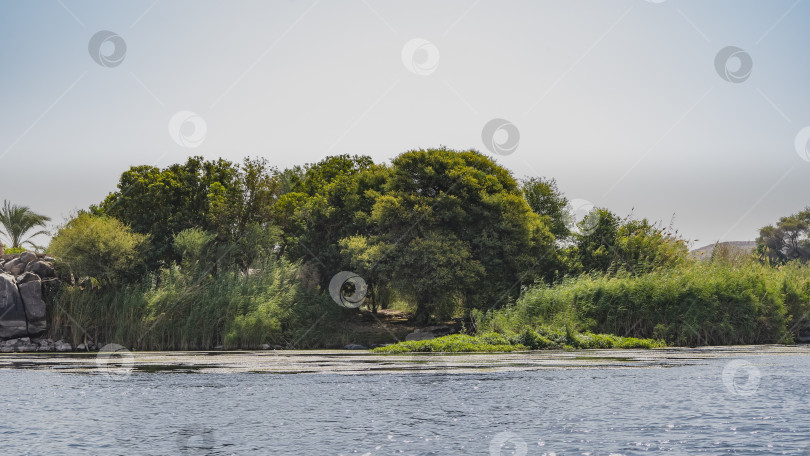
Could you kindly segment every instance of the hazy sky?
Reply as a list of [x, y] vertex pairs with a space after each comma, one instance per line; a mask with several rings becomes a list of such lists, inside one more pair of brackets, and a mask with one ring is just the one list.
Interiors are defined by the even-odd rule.
[[[344, 153], [369, 155], [381, 163], [409, 149], [444, 145], [456, 149], [474, 148], [490, 154], [517, 176], [554, 176], [568, 197], [590, 201], [625, 216], [628, 212], [669, 223], [673, 215], [680, 232], [700, 245], [719, 240], [753, 240], [759, 228], [809, 205], [810, 159], [802, 129], [810, 125], [810, 1], [675, 0], [441, 1], [322, 0], [230, 1], [177, 0], [111, 1], [55, 0], [20, 1], [0, 0], [0, 198], [27, 205], [61, 222], [74, 210], [98, 202], [114, 189], [120, 174], [133, 164], [169, 165], [194, 155], [238, 161], [247, 156], [263, 156], [281, 168]], [[496, 118], [509, 122], [495, 134], [495, 142], [517, 147], [506, 156], [488, 151], [481, 134], [486, 124]]]

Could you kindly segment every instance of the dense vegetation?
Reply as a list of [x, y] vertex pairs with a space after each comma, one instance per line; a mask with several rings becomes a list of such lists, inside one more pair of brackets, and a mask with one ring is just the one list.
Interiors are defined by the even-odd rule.
[[458, 334], [446, 336], [428, 340], [402, 342], [373, 349], [375, 352], [395, 354], [402, 353], [432, 352], [458, 353], [463, 352], [505, 352], [523, 350], [556, 349], [589, 349], [634, 348], [640, 349], [661, 348], [665, 346], [664, 342], [656, 340], [616, 336], [607, 334], [578, 333], [542, 328], [538, 331], [527, 329], [520, 333], [507, 332], [506, 335], [495, 332], [489, 332], [474, 336]]
[[792, 334], [810, 327], [805, 317], [810, 313], [810, 271], [807, 266], [795, 264], [777, 268], [751, 261], [739, 266], [717, 263], [695, 263], [670, 269], [660, 269], [646, 274], [588, 275], [567, 279], [557, 286], [537, 286], [528, 290], [513, 306], [479, 316], [478, 330], [497, 331], [517, 331], [542, 325], [548, 325], [637, 337], [660, 339], [675, 345], [708, 345], [781, 343], [794, 341]]
[[263, 159], [247, 159], [240, 163], [194, 157], [166, 168], [136, 166], [122, 174], [117, 189], [98, 204], [75, 215], [58, 228], [47, 251], [55, 258], [63, 286], [51, 311], [51, 331], [79, 340], [114, 342], [140, 349], [203, 349], [218, 346], [247, 348], [267, 344], [289, 347], [331, 347], [351, 342], [344, 325], [358, 310], [341, 308], [328, 297], [329, 282], [339, 271], [353, 271], [368, 283], [364, 312], [392, 308], [408, 311], [414, 324], [460, 319], [471, 332], [500, 334], [504, 343], [458, 337], [414, 344], [424, 350], [494, 346], [539, 348], [658, 346], [652, 339], [687, 345], [786, 342], [805, 329], [810, 295], [810, 273], [801, 263], [807, 250], [808, 210], [762, 230], [758, 255], [724, 255], [718, 247], [714, 260], [701, 263], [689, 257], [686, 241], [670, 228], [642, 218], [622, 217], [598, 207], [575, 224], [569, 203], [551, 178], [519, 180], [493, 160], [477, 152], [440, 149], [406, 151], [387, 164], [374, 163], [368, 156], [330, 156], [320, 162], [278, 171]]

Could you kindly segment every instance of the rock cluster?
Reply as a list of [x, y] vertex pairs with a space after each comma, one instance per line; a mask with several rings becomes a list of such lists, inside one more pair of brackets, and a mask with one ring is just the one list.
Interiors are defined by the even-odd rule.
[[46, 315], [46, 304], [43, 298], [43, 290], [58, 285], [53, 265], [53, 258], [29, 252], [25, 252], [18, 255], [3, 255], [0, 261], [0, 339], [16, 339], [20, 340], [39, 335], [45, 332], [47, 328]]
[[68, 352], [74, 350], [71, 344], [61, 340], [55, 342], [49, 339], [32, 339], [28, 337], [11, 339], [0, 342], [0, 353], [19, 352], [53, 351], [62, 352]]

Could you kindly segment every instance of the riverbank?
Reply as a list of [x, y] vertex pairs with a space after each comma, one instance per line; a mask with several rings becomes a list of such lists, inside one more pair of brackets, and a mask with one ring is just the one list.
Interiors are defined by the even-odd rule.
[[610, 349], [569, 351], [555, 350], [503, 353], [480, 353], [448, 354], [438, 353], [376, 354], [364, 351], [340, 350], [267, 350], [263, 351], [151, 352], [47, 353], [24, 353], [0, 354], [0, 370], [23, 369], [64, 373], [97, 375], [111, 379], [122, 379], [134, 374], [161, 373], [209, 373], [306, 374], [402, 374], [528, 371], [547, 369], [588, 368], [649, 368], [682, 366], [700, 364], [716, 358], [747, 358], [765, 356], [810, 356], [810, 346], [758, 345], [691, 348], [665, 348], [645, 350], [627, 349], [616, 350]]

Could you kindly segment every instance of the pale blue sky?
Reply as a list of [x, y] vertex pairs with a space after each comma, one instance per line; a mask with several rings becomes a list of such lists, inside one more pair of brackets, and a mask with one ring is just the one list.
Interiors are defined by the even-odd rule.
[[[238, 160], [245, 156], [263, 156], [281, 168], [343, 153], [366, 154], [381, 162], [412, 148], [439, 146], [487, 151], [480, 136], [483, 126], [493, 118], [505, 118], [518, 128], [521, 140], [514, 154], [495, 158], [518, 176], [554, 176], [568, 197], [587, 200], [623, 215], [631, 212], [668, 223], [674, 212], [680, 232], [702, 245], [717, 240], [755, 239], [758, 228], [809, 204], [810, 165], [794, 150], [795, 135], [810, 123], [809, 1], [669, 0], [658, 3], [643, 0], [473, 1], [212, 1], [190, 0], [96, 1], [0, 0], [0, 161], [0, 198], [31, 206], [61, 222], [71, 211], [100, 201], [114, 187], [121, 172], [137, 164], [169, 165], [196, 154]], [[105, 68], [91, 59], [87, 42], [100, 30], [113, 31], [126, 41], [127, 53], [121, 65]], [[716, 72], [714, 58], [723, 47], [741, 47], [754, 60], [750, 77], [742, 83], [727, 82]], [[183, 148], [169, 135], [168, 122], [178, 111], [192, 111], [205, 121], [207, 132], [198, 148]], [[425, 75], [414, 74], [402, 63], [402, 47], [416, 37], [430, 42], [439, 53], [438, 65]]]

